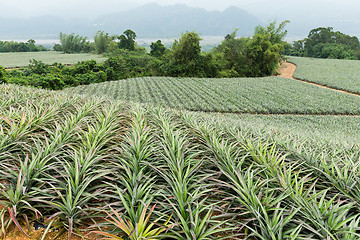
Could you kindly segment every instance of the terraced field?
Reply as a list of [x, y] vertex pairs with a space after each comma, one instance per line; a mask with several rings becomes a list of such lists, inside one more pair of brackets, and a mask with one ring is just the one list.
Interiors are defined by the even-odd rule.
[[31, 60], [33, 59], [44, 62], [46, 64], [52, 64], [56, 62], [66, 64], [74, 64], [80, 61], [84, 61], [93, 59], [98, 62], [102, 62], [107, 59], [99, 55], [86, 53], [72, 54], [64, 54], [60, 52], [50, 51], [46, 51], [44, 52], [28, 52], [6, 53], [0, 53], [0, 65], [6, 68], [12, 68], [28, 66]]
[[274, 77], [249, 79], [243, 78], [221, 79], [185, 78], [153, 77], [143, 77], [96, 84], [67, 89], [66, 92], [73, 93], [87, 94], [97, 96], [108, 96], [115, 99], [151, 104], [157, 106], [163, 106], [173, 108], [195, 111], [233, 113], [290, 114], [360, 114], [360, 99], [359, 97], [337, 92], [330, 90], [283, 78]]
[[297, 65], [294, 77], [334, 88], [351, 92], [356, 93], [360, 93], [360, 61], [356, 60], [323, 59], [308, 58], [296, 57], [289, 57], [288, 61], [293, 63]]

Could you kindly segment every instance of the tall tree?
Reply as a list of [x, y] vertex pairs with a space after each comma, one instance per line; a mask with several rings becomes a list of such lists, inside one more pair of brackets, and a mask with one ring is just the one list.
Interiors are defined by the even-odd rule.
[[110, 44], [111, 38], [108, 33], [104, 33], [104, 31], [98, 31], [94, 37], [94, 41], [95, 47], [96, 52], [99, 54], [106, 52], [109, 42]]
[[359, 39], [354, 36], [352, 37], [338, 31], [334, 32], [332, 27], [320, 27], [310, 30], [308, 37], [304, 41], [304, 46], [305, 56], [311, 57], [322, 58], [337, 58], [341, 59], [343, 58], [350, 59], [355, 58], [356, 52], [360, 50], [360, 46]]
[[151, 55], [158, 58], [162, 56], [165, 52], [166, 51], [166, 47], [162, 44], [161, 40], [157, 40], [154, 44], [154, 42], [151, 43], [150, 48], [151, 49], [150, 52]]
[[173, 74], [183, 76], [198, 76], [201, 69], [201, 50], [200, 41], [201, 39], [197, 33], [193, 32], [187, 32], [184, 34], [182, 34], [181, 38], [173, 43], [172, 50], [172, 65], [170, 70]]
[[128, 29], [121, 35], [119, 37], [120, 42], [119, 43], [119, 48], [123, 49], [127, 49], [131, 51], [134, 51], [135, 49], [135, 45], [136, 33], [130, 29]]
[[286, 20], [282, 22], [277, 26], [277, 22], [275, 21], [271, 22], [267, 27], [259, 26], [258, 25], [255, 29], [255, 35], [259, 34], [263, 35], [267, 35], [268, 40], [273, 44], [282, 44], [283, 40], [287, 33], [287, 30], [285, 30], [286, 25], [291, 22], [287, 20]]
[[75, 35], [74, 33], [70, 34], [65, 34], [61, 32], [60, 33], [59, 37], [60, 37], [61, 48], [64, 53], [71, 53], [86, 52], [90, 52], [91, 50], [90, 42], [88, 41], [86, 37], [78, 36], [80, 35]]

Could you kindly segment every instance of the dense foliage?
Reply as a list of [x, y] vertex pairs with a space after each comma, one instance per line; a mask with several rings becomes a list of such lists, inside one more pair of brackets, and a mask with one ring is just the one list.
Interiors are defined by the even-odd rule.
[[[250, 38], [242, 38], [236, 39], [236, 31], [232, 34], [227, 35], [222, 43], [215, 49], [211, 52], [203, 52], [200, 43], [201, 39], [197, 33], [193, 32], [187, 32], [174, 42], [171, 48], [167, 49], [159, 40], [151, 44], [151, 49], [150, 54], [146, 53], [145, 49], [137, 46], [135, 41], [136, 37], [136, 33], [129, 29], [119, 36], [115, 35], [111, 36], [108, 34], [100, 31], [95, 35], [93, 47], [97, 53], [102, 53], [112, 58], [106, 65], [110, 69], [103, 69], [103, 71], [108, 73], [108, 80], [115, 80], [128, 77], [147, 76], [217, 77], [243, 77], [266, 76], [275, 74], [284, 48], [284, 43], [282, 40], [286, 34], [284, 28], [288, 21], [284, 21], [278, 27], [275, 21], [267, 27], [257, 27], [254, 36]], [[61, 34], [61, 38], [63, 38], [61, 49], [65, 52], [74, 52], [83, 51], [80, 46], [84, 45], [86, 49], [91, 50], [92, 49], [86, 39], [73, 34], [69, 35]]]
[[327, 140], [306, 138], [301, 140], [290, 131], [279, 134], [264, 132], [255, 127], [249, 128], [248, 121], [241, 123], [218, 116], [214, 117], [200, 114], [134, 105], [97, 98], [89, 98], [59, 91], [49, 91], [12, 85], [0, 85], [1, 132], [0, 130], [0, 235], [15, 239], [15, 234], [28, 235], [31, 240], [38, 231], [30, 231], [32, 223], [38, 223], [45, 227], [42, 239], [56, 239], [56, 235], [68, 235], [68, 240], [77, 235], [83, 237], [91, 231], [99, 238], [103, 235], [117, 239], [131, 239], [138, 240], [150, 237], [154, 239], [254, 239], [259, 240], [274, 239], [359, 239], [360, 206], [359, 155], [359, 145], [328, 144]]
[[271, 23], [266, 27], [258, 26], [255, 30], [255, 35], [251, 38], [244, 38], [244, 37], [236, 39], [236, 29], [232, 34], [228, 34], [223, 42], [217, 47], [213, 51], [216, 55], [222, 67], [220, 72], [223, 77], [243, 77], [268, 76], [276, 73], [276, 70], [280, 61], [284, 48], [284, 44], [283, 39], [287, 33], [284, 29], [288, 21], [284, 21], [277, 26], [275, 21]]
[[35, 40], [31, 39], [26, 42], [5, 41], [0, 41], [0, 52], [34, 52], [43, 51], [47, 51], [49, 50], [40, 45], [36, 45], [35, 42], [36, 44]]
[[47, 65], [40, 61], [32, 60], [28, 67], [17, 70], [12, 70], [7, 73], [7, 78], [6, 82], [21, 85], [26, 85], [43, 88], [58, 90], [68, 87], [108, 81], [118, 79], [122, 79], [140, 76], [147, 76], [160, 75], [160, 60], [149, 55], [138, 52], [119, 49], [113, 55], [117, 57], [110, 57], [101, 63], [98, 63], [94, 60], [82, 61], [77, 63], [72, 66], [67, 66], [60, 63], [55, 63], [51, 65]]
[[[61, 46], [56, 46], [66, 53], [81, 52], [86, 52], [93, 49], [98, 53], [104, 53], [108, 58], [105, 62], [98, 64], [94, 61], [83, 61], [71, 67], [66, 67], [61, 64], [55, 64], [46, 67], [42, 62], [34, 60], [28, 67], [19, 71], [14, 70], [9, 73], [8, 83], [32, 86], [57, 90], [67, 87], [136, 77], [151, 76], [196, 77], [241, 77], [268, 76], [275, 73], [281, 59], [281, 53], [283, 49], [283, 44], [282, 40], [286, 33], [283, 29], [288, 21], [284, 21], [277, 27], [275, 21], [265, 28], [260, 26], [256, 29], [255, 34], [252, 38], [242, 38], [236, 39], [236, 31], [225, 37], [224, 41], [212, 52], [202, 52], [200, 42], [201, 38], [194, 32], [186, 32], [168, 49], [159, 41], [152, 44], [150, 54], [145, 49], [137, 46], [135, 42], [136, 34], [128, 28], [121, 36], [110, 36], [100, 30], [95, 36], [94, 43], [90, 43], [86, 38], [73, 34], [66, 34], [60, 33]], [[40, 67], [45, 71], [33, 71]]]
[[74, 34], [75, 33], [69, 34], [60, 33], [59, 38], [60, 38], [61, 48], [58, 47], [60, 46], [56, 46], [57, 50], [61, 50], [65, 53], [72, 53], [87, 52], [91, 52], [93, 49], [93, 44], [92, 44], [88, 41], [86, 37], [79, 36]]
[[358, 38], [354, 36], [347, 35], [338, 31], [333, 31], [333, 28], [329, 27], [326, 28], [322, 27], [310, 30], [308, 37], [302, 40], [297, 41], [293, 42], [292, 48], [288, 49], [286, 54], [294, 56], [321, 58], [346, 59], [360, 59], [360, 43]]
[[1, 66], [0, 67], [0, 84], [7, 82], [6, 81], [6, 74], [7, 76], [5, 68]]

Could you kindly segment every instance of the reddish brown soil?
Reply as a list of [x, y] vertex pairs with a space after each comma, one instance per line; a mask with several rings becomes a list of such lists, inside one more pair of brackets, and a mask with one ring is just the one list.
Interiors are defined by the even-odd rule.
[[289, 63], [285, 61], [284, 63], [283, 61], [278, 70], [279, 75], [277, 76], [280, 77], [294, 79], [293, 76], [295, 72], [296, 68], [296, 65]]
[[[28, 230], [23, 229], [26, 233], [30, 235], [30, 238], [31, 239], [28, 238], [16, 228], [15, 232], [11, 230], [7, 232], [7, 236], [3, 239], [5, 240], [36, 240], [41, 239], [43, 234], [44, 234], [45, 229], [43, 229], [36, 231], [32, 228], [31, 234], [29, 234]], [[70, 240], [94, 240], [101, 239], [101, 236], [92, 233], [87, 236], [83, 238], [73, 235]], [[49, 231], [49, 232], [45, 238], [47, 240], [51, 240], [55, 238], [58, 233], [57, 231]], [[68, 233], [66, 232], [60, 236], [56, 238], [58, 240], [68, 240]]]

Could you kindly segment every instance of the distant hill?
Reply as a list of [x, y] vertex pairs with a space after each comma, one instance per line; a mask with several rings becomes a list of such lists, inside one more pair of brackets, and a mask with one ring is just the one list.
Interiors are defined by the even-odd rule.
[[253, 33], [255, 26], [261, 24], [260, 20], [246, 11], [236, 7], [230, 7], [223, 11], [207, 11], [201, 8], [194, 8], [183, 5], [162, 6], [152, 3], [126, 11], [104, 15], [91, 21], [83, 19], [66, 19], [59, 17], [47, 16], [25, 19], [0, 17], [0, 40], [5, 39], [53, 38], [58, 38], [59, 32], [70, 33], [74, 33], [87, 36], [92, 38], [98, 30], [102, 30], [111, 34], [122, 34], [123, 31], [130, 28], [137, 33], [138, 38], [164, 38], [179, 37], [181, 33], [188, 31], [194, 31], [204, 36], [223, 36], [232, 32], [235, 28], [239, 28], [238, 35], [247, 36]]
[[206, 36], [223, 36], [234, 31], [235, 28], [240, 28], [239, 35], [249, 35], [254, 32], [254, 27], [262, 23], [256, 17], [241, 9], [236, 7], [231, 7], [223, 11], [209, 11], [199, 8], [193, 8], [183, 5], [162, 6], [152, 3], [125, 12], [106, 15], [97, 19], [96, 24], [100, 25], [103, 30], [110, 33], [118, 33], [118, 29], [132, 28], [137, 33], [139, 37], [177, 37], [183, 32], [190, 31], [194, 31]]

